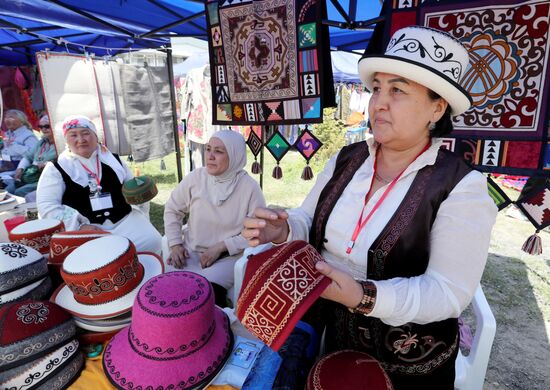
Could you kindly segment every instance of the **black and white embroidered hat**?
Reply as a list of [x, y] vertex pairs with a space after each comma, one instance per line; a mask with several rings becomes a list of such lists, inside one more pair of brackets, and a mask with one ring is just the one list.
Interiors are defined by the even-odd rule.
[[372, 84], [374, 76], [378, 72], [398, 75], [418, 83], [437, 93], [449, 103], [452, 115], [459, 115], [471, 107], [473, 101], [468, 92], [459, 83], [470, 61], [467, 49], [458, 40], [444, 32], [429, 28], [417, 26], [411, 26], [400, 29], [394, 33], [383, 55], [363, 55], [358, 64], [359, 76], [368, 89], [372, 91]]

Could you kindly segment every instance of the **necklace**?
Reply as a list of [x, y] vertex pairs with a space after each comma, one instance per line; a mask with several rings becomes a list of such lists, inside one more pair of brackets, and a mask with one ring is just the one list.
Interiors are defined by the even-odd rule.
[[392, 181], [391, 180], [387, 180], [381, 177], [378, 173], [379, 172], [375, 172], [375, 178], [384, 184], [388, 184]]

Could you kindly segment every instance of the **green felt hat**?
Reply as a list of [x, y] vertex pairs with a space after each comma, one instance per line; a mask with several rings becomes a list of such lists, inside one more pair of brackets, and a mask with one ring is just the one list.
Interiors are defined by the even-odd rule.
[[128, 204], [141, 204], [151, 200], [158, 194], [158, 190], [155, 183], [151, 177], [147, 176], [139, 176], [131, 179], [127, 181], [123, 184], [122, 193]]

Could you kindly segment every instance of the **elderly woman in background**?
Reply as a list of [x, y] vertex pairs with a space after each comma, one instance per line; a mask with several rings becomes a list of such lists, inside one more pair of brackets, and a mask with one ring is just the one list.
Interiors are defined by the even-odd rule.
[[84, 116], [70, 116], [63, 121], [62, 129], [68, 148], [61, 153], [56, 162], [51, 162], [47, 164], [39, 180], [37, 190], [37, 205], [40, 218], [63, 219], [66, 230], [103, 230], [126, 237], [134, 243], [138, 251], [149, 251], [159, 254], [161, 250], [161, 236], [142, 212], [131, 207], [125, 200], [122, 194], [122, 184], [133, 177], [129, 169], [121, 159], [98, 142], [97, 131], [94, 123]]
[[374, 138], [347, 146], [330, 160], [301, 207], [290, 211], [257, 209], [254, 218], [245, 219], [243, 234], [251, 245], [267, 242], [306, 239], [319, 250], [326, 261], [317, 263], [317, 269], [332, 280], [318, 304], [314, 325], [326, 325], [325, 352], [346, 349], [364, 351], [378, 359], [389, 376], [395, 389], [454, 389], [455, 361], [459, 348], [458, 317], [470, 302], [479, 284], [487, 257], [492, 228], [496, 218], [497, 208], [488, 194], [486, 177], [469, 166], [461, 157], [443, 149], [440, 138], [452, 132], [452, 116], [460, 114], [471, 106], [471, 98], [459, 83], [469, 63], [468, 52], [459, 41], [441, 31], [415, 26], [396, 31], [384, 55], [366, 56], [359, 61], [359, 75], [372, 93], [368, 110]]
[[[240, 234], [244, 218], [252, 213], [255, 208], [265, 206], [265, 200], [258, 183], [243, 170], [246, 163], [246, 146], [243, 136], [231, 130], [222, 130], [213, 134], [206, 147], [206, 166], [194, 170], [185, 177], [174, 190], [165, 206], [164, 218], [165, 230], [171, 254], [166, 263], [176, 269], [182, 268], [201, 274], [211, 282], [215, 291], [217, 304], [225, 307], [227, 289], [233, 286], [233, 269], [236, 260], [247, 246], [247, 242]], [[188, 215], [187, 224], [182, 232], [182, 220]]]
[[42, 133], [42, 137], [29, 153], [25, 154], [19, 163], [14, 176], [14, 180], [3, 180], [8, 183], [6, 190], [14, 195], [23, 197], [31, 192], [35, 191], [37, 186], [39, 177], [47, 162], [54, 160], [57, 156], [54, 141], [53, 132], [51, 128], [48, 116], [45, 115], [40, 118], [38, 127]]
[[38, 141], [26, 116], [23, 112], [15, 109], [10, 109], [5, 112], [4, 117], [4, 122], [7, 129], [3, 138], [3, 143], [1, 151], [2, 163], [0, 166], [0, 172], [11, 172], [10, 176], [12, 176], [20, 161], [25, 155], [31, 151]]

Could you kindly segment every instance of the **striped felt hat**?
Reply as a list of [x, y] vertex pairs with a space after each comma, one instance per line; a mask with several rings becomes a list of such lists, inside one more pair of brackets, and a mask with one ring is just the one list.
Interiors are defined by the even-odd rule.
[[0, 305], [30, 297], [38, 299], [43, 299], [51, 286], [48, 274], [47, 261], [41, 253], [27, 246], [15, 243], [0, 243]]
[[31, 300], [8, 304], [0, 308], [0, 372], [24, 365], [30, 362], [34, 362], [43, 357], [74, 339], [76, 332], [75, 324], [70, 314], [52, 302], [44, 301], [32, 301]]

